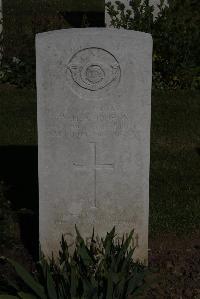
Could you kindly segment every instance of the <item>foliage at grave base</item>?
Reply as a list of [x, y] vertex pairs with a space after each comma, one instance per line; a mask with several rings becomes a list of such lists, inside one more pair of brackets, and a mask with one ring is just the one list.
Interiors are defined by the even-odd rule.
[[69, 254], [67, 242], [62, 238], [60, 243], [61, 247], [59, 253], [59, 257], [57, 262], [53, 256], [48, 262], [43, 255], [40, 260], [36, 265], [36, 271], [30, 275], [24, 268], [17, 263], [9, 259], [1, 259], [1, 263], [7, 263], [11, 264], [18, 276], [15, 282], [7, 282], [6, 286], [4, 277], [4, 285], [2, 288], [0, 282], [0, 299], [13, 298], [29, 299], [33, 298], [48, 299], [94, 298], [108, 299], [115, 298], [130, 298], [131, 295], [137, 296], [146, 286], [144, 282], [146, 269], [143, 265], [133, 261], [134, 248], [130, 248], [130, 244], [133, 234], [133, 230], [126, 239], [124, 238], [121, 244], [114, 245], [115, 229], [113, 228], [111, 232], [107, 234], [106, 238], [102, 242], [101, 248], [95, 243], [94, 232], [91, 239], [91, 243], [87, 246], [77, 229], [76, 247], [72, 256]]

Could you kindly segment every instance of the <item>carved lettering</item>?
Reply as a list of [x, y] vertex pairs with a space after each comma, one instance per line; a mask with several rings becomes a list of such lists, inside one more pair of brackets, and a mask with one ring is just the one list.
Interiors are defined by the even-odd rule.
[[110, 137], [112, 136], [117, 137], [121, 136], [125, 134], [129, 135], [133, 135], [135, 130], [133, 124], [133, 120], [130, 120], [127, 112], [121, 110], [111, 105], [109, 106], [101, 106], [97, 109], [91, 112], [87, 110], [73, 112], [67, 111], [61, 112], [56, 115], [54, 119], [59, 123], [53, 127], [48, 129], [47, 134], [50, 137], [61, 137], [66, 138], [68, 137], [76, 139], [87, 138], [91, 140], [96, 137]]

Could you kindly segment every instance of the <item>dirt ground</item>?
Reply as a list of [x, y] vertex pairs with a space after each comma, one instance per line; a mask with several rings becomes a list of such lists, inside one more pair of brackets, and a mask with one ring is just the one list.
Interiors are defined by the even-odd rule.
[[149, 266], [152, 271], [155, 272], [155, 281], [149, 289], [143, 298], [152, 299], [156, 298], [183, 299], [187, 298], [196, 299], [200, 299], [200, 232], [190, 233], [190, 236], [180, 237], [170, 234], [161, 235], [155, 239], [151, 239], [149, 242]]

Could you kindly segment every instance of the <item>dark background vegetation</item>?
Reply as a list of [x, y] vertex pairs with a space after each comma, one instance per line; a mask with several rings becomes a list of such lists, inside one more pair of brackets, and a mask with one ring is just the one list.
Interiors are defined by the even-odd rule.
[[89, 0], [85, 1], [59, 0], [46, 1], [42, 0], [11, 0], [7, 1], [3, 1], [3, 20], [4, 24], [3, 41], [3, 50], [4, 48], [2, 70], [0, 73], [0, 82], [4, 83], [7, 82], [17, 85], [21, 87], [26, 86], [35, 87], [35, 35], [40, 32], [73, 27], [98, 26], [104, 26], [104, 1]]
[[112, 18], [112, 23], [114, 27], [142, 31], [151, 33], [154, 41], [153, 60], [153, 87], [161, 89], [200, 89], [200, 57], [198, 53], [200, 53], [200, 46], [199, 42], [200, 34], [199, 28], [200, 24], [200, 7], [199, 0], [168, 0], [168, 6], [164, 6], [164, 1], [160, 1], [158, 16], [153, 15], [154, 7], [150, 5], [148, 0], [138, 0], [134, 1], [126, 1], [130, 3], [129, 9], [125, 9], [125, 5], [116, 0], [117, 8], [110, 4], [108, 6], [108, 10]]
[[[162, 0], [159, 6], [159, 12], [156, 18], [153, 15], [154, 10], [153, 6], [149, 4], [149, 0], [144, 1], [140, 0], [126, 1], [130, 3], [128, 11], [120, 1], [116, 1], [116, 5], [107, 4], [106, 8], [111, 16], [113, 26], [116, 28], [123, 28], [147, 32], [152, 34], [154, 42], [153, 65], [153, 87], [160, 89], [200, 89], [200, 29], [200, 9], [199, 0], [169, 0], [169, 6], [164, 6]], [[49, 1], [41, 0], [10, 0], [8, 1], [3, 1], [4, 19], [4, 37], [3, 42], [4, 50], [2, 70], [0, 73], [0, 82], [8, 82], [21, 86], [35, 86], [35, 33], [63, 28], [78, 27], [104, 27], [104, 15], [105, 5], [103, 0], [89, 0], [85, 1], [59, 0]]]

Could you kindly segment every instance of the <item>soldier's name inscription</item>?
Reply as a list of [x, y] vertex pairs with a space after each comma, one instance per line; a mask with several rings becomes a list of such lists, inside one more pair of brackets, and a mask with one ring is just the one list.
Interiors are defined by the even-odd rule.
[[94, 112], [85, 110], [60, 112], [60, 113], [54, 116], [54, 126], [48, 128], [48, 136], [51, 137], [65, 137], [65, 136], [73, 138], [89, 137], [90, 138], [109, 136], [114, 136], [118, 137], [125, 134], [128, 135], [133, 135], [136, 131], [136, 126], [133, 119], [131, 119], [126, 111], [122, 111], [122, 109], [115, 109], [111, 106], [112, 107], [107, 107], [106, 111], [102, 108], [98, 110], [92, 111]]

